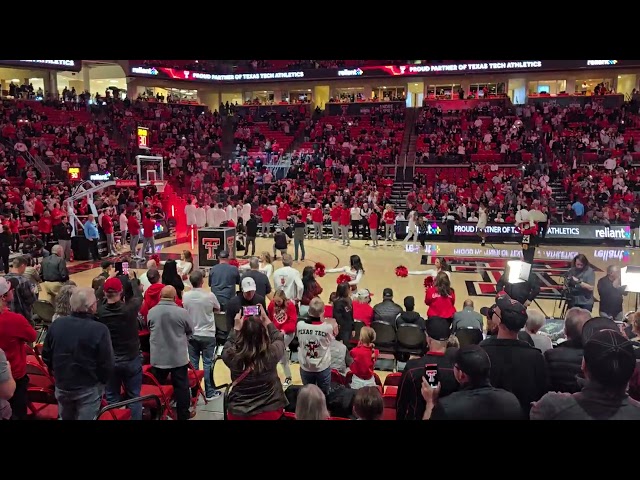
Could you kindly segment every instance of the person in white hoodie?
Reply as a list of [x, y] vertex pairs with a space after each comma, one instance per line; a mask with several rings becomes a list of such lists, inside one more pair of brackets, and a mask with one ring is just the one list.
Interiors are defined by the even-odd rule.
[[231, 220], [233, 221], [235, 225], [237, 225], [238, 217], [238, 213], [236, 208], [233, 204], [233, 202], [230, 202], [227, 207], [226, 210], [226, 220]]
[[127, 241], [128, 221], [125, 210], [120, 214], [119, 219], [119, 226], [121, 235], [121, 239], [120, 241], [122, 245], [126, 245]]
[[212, 203], [207, 207], [206, 212], [206, 222], [208, 227], [214, 227], [215, 225], [215, 205], [216, 204]]
[[304, 288], [300, 272], [296, 269], [292, 267], [293, 259], [290, 254], [285, 253], [282, 256], [283, 267], [279, 268], [273, 273], [274, 285], [274, 291], [283, 290], [287, 298], [297, 303], [302, 299]]
[[206, 225], [206, 213], [203, 207], [199, 205], [196, 209], [196, 224], [198, 228], [204, 228]]
[[242, 207], [242, 212], [241, 216], [242, 216], [243, 222], [246, 226], [247, 221], [250, 219], [251, 215], [252, 208], [250, 203], [246, 202]]
[[185, 213], [188, 230], [189, 231], [197, 225], [196, 210], [197, 210], [195, 198], [192, 198], [189, 203], [185, 206], [184, 213]]
[[190, 361], [195, 368], [199, 367], [201, 356], [204, 370], [205, 394], [208, 401], [220, 396], [220, 392], [214, 389], [211, 374], [216, 345], [216, 332], [214, 312], [220, 311], [220, 305], [215, 295], [208, 289], [203, 288], [203, 273], [199, 270], [194, 270], [188, 278], [193, 288], [183, 294], [183, 304], [194, 324], [193, 332], [189, 340], [188, 348]]
[[226, 221], [227, 219], [226, 211], [222, 208], [222, 204], [218, 204], [214, 209], [214, 222], [213, 226], [215, 227], [219, 227], [222, 223]]

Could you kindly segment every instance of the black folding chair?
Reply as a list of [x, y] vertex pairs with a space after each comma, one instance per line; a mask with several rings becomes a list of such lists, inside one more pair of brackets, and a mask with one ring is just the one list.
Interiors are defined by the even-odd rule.
[[471, 327], [467, 327], [456, 330], [455, 335], [459, 342], [461, 348], [468, 345], [477, 345], [483, 340], [483, 336], [482, 331], [476, 328]]
[[227, 330], [226, 314], [223, 312], [214, 312], [214, 318], [216, 329], [216, 347], [212, 363], [210, 377], [211, 383], [216, 390], [223, 388], [226, 385], [217, 386], [215, 382], [215, 365], [220, 356], [229, 334]]
[[54, 305], [50, 302], [46, 300], [37, 300], [33, 305], [33, 315], [38, 318], [40, 325], [40, 329], [36, 340], [36, 344], [42, 343], [46, 335], [48, 329], [52, 322], [53, 316], [55, 312]]
[[413, 324], [401, 324], [398, 328], [396, 333], [397, 337], [397, 346], [396, 350], [398, 354], [406, 354], [418, 356], [422, 356], [426, 353], [427, 347], [425, 332], [417, 325]]
[[162, 403], [159, 397], [152, 394], [125, 400], [108, 405], [100, 410], [94, 419], [95, 420], [101, 420], [101, 417], [107, 413], [111, 416], [110, 420], [120, 420], [119, 419], [112, 410], [120, 409], [134, 403], [143, 402], [150, 400], [156, 403], [156, 408], [149, 410], [155, 412], [154, 417], [149, 420], [160, 420], [162, 409]]

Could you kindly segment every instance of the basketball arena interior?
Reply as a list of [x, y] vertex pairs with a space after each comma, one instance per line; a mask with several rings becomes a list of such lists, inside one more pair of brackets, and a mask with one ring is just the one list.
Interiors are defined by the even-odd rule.
[[640, 60], [0, 60], [0, 274], [0, 420], [191, 420], [605, 420], [640, 419], [640, 311]]

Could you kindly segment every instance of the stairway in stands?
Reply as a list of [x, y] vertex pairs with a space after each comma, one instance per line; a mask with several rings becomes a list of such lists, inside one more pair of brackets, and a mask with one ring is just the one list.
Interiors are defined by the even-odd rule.
[[223, 123], [222, 146], [222, 159], [228, 159], [235, 150], [234, 138], [235, 124], [235, 117], [227, 115]]
[[399, 163], [396, 169], [396, 173], [394, 183], [392, 187], [391, 200], [395, 210], [404, 209], [406, 206], [406, 198], [408, 194], [413, 188], [414, 179], [413, 178], [414, 166], [407, 166], [405, 169], [403, 164]]
[[564, 187], [560, 181], [555, 181], [548, 183], [552, 190], [552, 197], [556, 202], [557, 206], [557, 210], [560, 212], [564, 209], [569, 202], [569, 198], [566, 191]]
[[407, 165], [414, 165], [415, 163], [416, 146], [417, 142], [417, 137], [415, 125], [417, 121], [419, 114], [420, 108], [411, 108], [406, 110], [411, 111], [411, 121], [407, 120], [407, 128], [405, 131], [405, 141], [407, 144], [406, 149], [403, 149], [403, 151], [406, 155], [406, 161]]
[[418, 108], [407, 108], [405, 112], [405, 129], [401, 151], [396, 164], [396, 171], [394, 183], [392, 189], [391, 199], [395, 209], [404, 209], [406, 205], [406, 196], [412, 190], [413, 184], [413, 177], [417, 136], [415, 133], [415, 126], [419, 110]]

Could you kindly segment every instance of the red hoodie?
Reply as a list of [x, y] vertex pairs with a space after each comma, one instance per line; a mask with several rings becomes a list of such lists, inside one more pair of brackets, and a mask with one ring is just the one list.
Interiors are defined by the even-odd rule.
[[359, 343], [357, 347], [354, 348], [349, 352], [354, 361], [349, 368], [354, 375], [363, 380], [367, 380], [373, 377], [374, 369], [374, 365], [379, 353], [378, 349], [374, 349], [372, 345], [366, 346]]
[[0, 348], [4, 351], [11, 368], [12, 374], [15, 380], [23, 378], [26, 374], [26, 343], [33, 343], [36, 339], [37, 333], [24, 316], [5, 309], [0, 315]]
[[311, 212], [312, 221], [318, 223], [322, 223], [323, 221], [323, 212], [322, 208], [318, 207], [314, 209]]
[[268, 315], [274, 326], [279, 330], [286, 334], [289, 334], [295, 332], [297, 321], [297, 315], [296, 308], [293, 302], [287, 300], [286, 310], [280, 310], [276, 315], [275, 310], [275, 302], [271, 301], [267, 309]]
[[425, 303], [428, 307], [426, 314], [427, 318], [437, 316], [448, 319], [453, 317], [456, 312], [455, 303], [455, 293], [452, 288], [450, 295], [445, 297], [441, 297], [436, 287], [434, 286], [427, 289], [425, 297]]
[[[161, 296], [161, 290], [166, 286], [161, 283], [157, 283], [149, 286], [145, 292], [142, 304], [140, 309], [140, 313], [146, 321], [149, 310], [158, 304], [160, 300]], [[182, 301], [176, 296], [174, 300], [178, 306], [183, 307]]]

